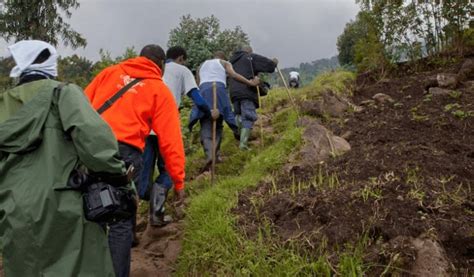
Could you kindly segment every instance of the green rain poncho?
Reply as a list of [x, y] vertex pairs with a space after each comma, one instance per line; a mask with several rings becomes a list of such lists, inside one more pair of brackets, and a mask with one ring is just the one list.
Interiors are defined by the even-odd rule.
[[98, 224], [85, 220], [81, 193], [68, 189], [66, 185], [71, 172], [79, 163], [96, 172], [123, 173], [123, 164], [118, 158], [118, 146], [113, 134], [108, 126], [90, 106], [81, 89], [74, 85], [67, 85], [58, 93], [52, 91], [60, 84], [52, 80], [41, 80], [25, 84], [3, 93], [2, 113], [6, 118], [0, 118], [0, 236], [3, 253], [4, 269], [7, 276], [114, 276], [110, 253], [105, 232]]

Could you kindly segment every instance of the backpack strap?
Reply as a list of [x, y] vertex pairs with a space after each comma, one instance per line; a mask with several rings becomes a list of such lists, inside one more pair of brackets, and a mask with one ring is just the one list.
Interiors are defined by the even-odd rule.
[[140, 81], [143, 79], [137, 78], [130, 82], [117, 92], [111, 97], [102, 104], [97, 110], [98, 113], [101, 114], [111, 107], [115, 102], [119, 99], [132, 87]]
[[54, 101], [58, 101], [59, 99], [59, 95], [62, 90], [65, 86], [69, 85], [69, 82], [61, 82], [60, 84], [53, 89], [53, 93], [56, 100]]

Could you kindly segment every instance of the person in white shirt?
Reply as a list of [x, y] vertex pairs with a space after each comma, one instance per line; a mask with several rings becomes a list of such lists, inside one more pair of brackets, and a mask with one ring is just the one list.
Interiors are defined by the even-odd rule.
[[289, 74], [289, 83], [290, 87], [294, 88], [298, 88], [300, 85], [300, 75], [299, 73], [295, 71], [291, 71]]
[[[199, 74], [200, 92], [202, 96], [207, 102], [210, 107], [213, 103], [213, 84], [216, 83], [216, 95], [217, 101], [216, 105], [220, 115], [216, 119], [216, 138], [217, 142], [216, 149], [216, 156], [218, 157], [222, 137], [223, 125], [224, 120], [233, 132], [236, 139], [239, 139], [239, 131], [238, 127], [226, 87], [227, 85], [227, 76], [237, 81], [250, 87], [254, 87], [258, 85], [260, 81], [258, 76], [250, 80], [240, 74], [236, 73], [231, 63], [226, 60], [224, 52], [218, 50], [212, 59], [205, 61], [198, 70]], [[201, 129], [200, 130], [201, 143], [206, 155], [206, 163], [202, 171], [209, 170], [212, 160], [212, 127], [213, 123], [211, 118], [204, 116], [197, 108], [193, 108], [190, 117], [189, 129], [192, 130], [192, 128], [199, 120]]]

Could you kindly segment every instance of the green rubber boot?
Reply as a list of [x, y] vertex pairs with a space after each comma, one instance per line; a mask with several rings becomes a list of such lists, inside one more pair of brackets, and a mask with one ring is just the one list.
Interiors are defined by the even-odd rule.
[[241, 117], [240, 115], [236, 115], [236, 117], [235, 115], [237, 126], [240, 133], [241, 127], [242, 129]]
[[240, 141], [239, 148], [243, 150], [249, 150], [248, 144], [248, 140], [249, 140], [251, 130], [247, 128], [242, 128], [240, 134]]

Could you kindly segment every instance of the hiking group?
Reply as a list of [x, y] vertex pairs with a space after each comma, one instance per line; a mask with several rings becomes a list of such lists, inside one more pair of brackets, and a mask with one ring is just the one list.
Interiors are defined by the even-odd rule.
[[[131, 247], [139, 242], [135, 234], [136, 214], [138, 199], [150, 201], [149, 224], [157, 229], [171, 221], [164, 209], [169, 189], [174, 189], [174, 205], [182, 205], [185, 198], [185, 155], [180, 123], [179, 109], [183, 95], [189, 96], [193, 103], [188, 129], [200, 122], [200, 138], [206, 158], [204, 170], [208, 170], [213, 159], [220, 160], [219, 153], [224, 121], [230, 127], [242, 150], [247, 150], [250, 133], [257, 118], [256, 110], [259, 106], [259, 73], [275, 71], [278, 61], [254, 53], [249, 46], [241, 46], [227, 62], [224, 52], [219, 51], [199, 67], [196, 78], [186, 66], [187, 51], [179, 46], [169, 48], [166, 53], [159, 45], [146, 45], [137, 57], [126, 60], [101, 71], [84, 90], [75, 85], [57, 81], [57, 51], [50, 43], [34, 40], [24, 40], [8, 47], [16, 65], [9, 75], [17, 80], [17, 86], [0, 94], [0, 236], [5, 276], [130, 276]], [[160, 173], [154, 180], [155, 165]]]

